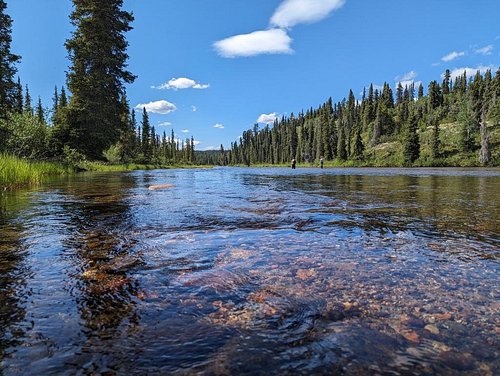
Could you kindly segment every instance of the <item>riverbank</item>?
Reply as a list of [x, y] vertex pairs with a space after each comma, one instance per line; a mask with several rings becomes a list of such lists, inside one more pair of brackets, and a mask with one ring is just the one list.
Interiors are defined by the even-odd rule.
[[15, 188], [23, 186], [36, 185], [40, 184], [43, 178], [47, 176], [60, 175], [71, 173], [75, 170], [61, 163], [49, 162], [34, 162], [3, 154], [0, 154], [0, 187], [2, 190]]
[[167, 165], [137, 164], [133, 163], [127, 164], [109, 164], [101, 162], [95, 162], [83, 161], [74, 166], [58, 162], [41, 162], [31, 161], [4, 154], [0, 154], [0, 190], [13, 189], [26, 186], [35, 186], [41, 184], [45, 177], [52, 176], [71, 174], [88, 171], [105, 172], [123, 172], [137, 170], [169, 169], [176, 168], [207, 168], [207, 166], [191, 165]]

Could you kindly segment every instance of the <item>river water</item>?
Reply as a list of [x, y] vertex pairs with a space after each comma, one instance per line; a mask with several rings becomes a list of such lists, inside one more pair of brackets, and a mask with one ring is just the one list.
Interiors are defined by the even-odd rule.
[[[257, 169], [219, 168], [214, 169], [141, 171], [128, 173], [82, 174], [50, 182], [35, 190], [4, 193], [0, 202], [0, 375], [94, 374], [255, 375], [493, 375], [500, 370], [500, 300], [499, 277], [500, 209], [500, 170], [416, 169]], [[173, 184], [171, 188], [148, 190], [154, 184]]]

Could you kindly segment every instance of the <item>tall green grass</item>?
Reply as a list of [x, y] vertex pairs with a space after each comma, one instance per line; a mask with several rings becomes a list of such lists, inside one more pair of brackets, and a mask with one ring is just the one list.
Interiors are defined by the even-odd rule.
[[20, 186], [35, 185], [39, 185], [44, 177], [52, 175], [61, 175], [70, 172], [70, 169], [62, 164], [49, 162], [33, 162], [29, 161], [5, 154], [0, 154], [0, 186], [2, 189], [19, 187]]

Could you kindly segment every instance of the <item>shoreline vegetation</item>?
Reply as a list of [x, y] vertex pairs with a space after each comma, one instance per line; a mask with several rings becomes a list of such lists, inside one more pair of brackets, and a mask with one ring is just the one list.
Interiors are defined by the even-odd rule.
[[113, 164], [94, 161], [95, 162], [84, 161], [75, 165], [59, 162], [52, 162], [33, 161], [4, 154], [0, 154], [0, 190], [10, 190], [23, 187], [36, 186], [42, 184], [44, 179], [53, 176], [58, 176], [78, 173], [81, 172], [123, 172], [137, 170], [169, 169], [176, 168], [206, 168], [210, 166], [180, 164], [172, 165], [150, 164], [139, 164], [135, 163], [123, 164]]

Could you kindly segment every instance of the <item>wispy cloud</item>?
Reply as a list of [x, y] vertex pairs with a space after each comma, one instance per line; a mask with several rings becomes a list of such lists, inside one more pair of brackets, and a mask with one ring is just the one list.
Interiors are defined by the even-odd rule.
[[341, 7], [345, 4], [346, 0], [284, 0], [275, 11], [270, 20], [270, 29], [257, 31], [250, 33], [237, 35], [215, 42], [213, 45], [218, 54], [223, 57], [229, 58], [254, 56], [264, 54], [291, 54], [295, 51], [291, 48], [292, 39], [288, 34], [286, 30], [298, 24], [305, 23], [311, 23], [319, 21], [329, 16], [331, 12]]
[[274, 111], [273, 113], [267, 114], [262, 114], [258, 117], [257, 122], [258, 123], [263, 123], [268, 124], [275, 123], [273, 122], [277, 119], [277, 115]]
[[319, 21], [329, 16], [331, 12], [341, 7], [345, 4], [345, 0], [286, 0], [281, 3], [272, 16], [270, 22], [272, 26], [283, 28], [289, 28], [302, 23], [311, 23]]
[[207, 84], [203, 84], [199, 83], [189, 78], [181, 77], [179, 78], [173, 78], [167, 82], [162, 84], [158, 86], [152, 86], [152, 88], [157, 89], [171, 89], [175, 90], [184, 89], [206, 89], [211, 85]]
[[452, 61], [460, 57], [465, 56], [465, 52], [464, 51], [456, 52], [458, 51], [453, 51], [446, 55], [441, 58], [442, 61], [447, 62]]
[[[456, 79], [457, 77], [462, 76], [465, 72], [467, 77], [471, 77], [475, 75], [478, 71], [482, 74], [486, 73], [487, 70], [492, 70], [496, 67], [492, 66], [488, 66], [480, 65], [476, 67], [467, 67], [457, 68], [453, 70], [452, 70], [450, 74], [452, 79]], [[442, 74], [442, 78], [444, 78], [444, 74]]]
[[417, 73], [414, 71], [409, 71], [411, 72], [404, 73], [404, 74], [400, 76], [396, 76], [395, 79], [396, 82], [411, 81], [415, 78], [417, 77]]
[[220, 56], [228, 58], [242, 57], [246, 57], [264, 54], [290, 54], [294, 52], [290, 47], [292, 40], [283, 29], [271, 29], [269, 30], [261, 31], [257, 31], [247, 34], [236, 35], [216, 42], [214, 44], [215, 49]]
[[183, 133], [189, 133], [189, 130], [188, 129], [184, 129], [180, 131]]
[[224, 125], [219, 123], [216, 124], [212, 127], [219, 129], [224, 129]]
[[191, 107], [192, 112], [196, 112], [197, 111], [197, 107], [193, 105]]
[[165, 100], [158, 100], [160, 101], [155, 101], [143, 104], [139, 104], [135, 106], [136, 109], [141, 110], [145, 108], [147, 112], [161, 114], [167, 114], [172, 112], [176, 110], [177, 108], [174, 104], [169, 102]]
[[490, 45], [485, 46], [481, 48], [476, 49], [473, 51], [477, 54], [487, 55], [491, 55], [493, 50], [493, 45], [490, 44]]
[[167, 121], [165, 122], [161, 122], [156, 125], [161, 126], [167, 127], [172, 125], [172, 123]]

